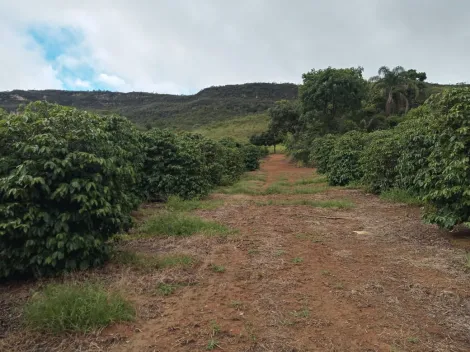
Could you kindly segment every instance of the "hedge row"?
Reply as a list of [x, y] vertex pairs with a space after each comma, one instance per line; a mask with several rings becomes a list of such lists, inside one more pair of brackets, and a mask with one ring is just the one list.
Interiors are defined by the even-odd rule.
[[308, 158], [312, 165], [317, 167], [319, 172], [327, 174], [330, 185], [346, 185], [353, 182], [365, 185], [369, 191], [379, 193], [394, 188], [402, 189], [416, 196], [426, 203], [425, 220], [451, 230], [457, 224], [470, 223], [470, 88], [454, 88], [433, 96], [422, 106], [411, 111], [403, 122], [393, 129], [368, 133], [353, 131], [340, 136], [327, 135], [312, 140]]
[[109, 249], [107, 241], [111, 235], [127, 229], [131, 226], [130, 212], [145, 200], [165, 200], [172, 194], [186, 199], [204, 196], [215, 186], [228, 184], [237, 180], [244, 171], [257, 169], [263, 150], [253, 146], [240, 145], [230, 140], [216, 142], [201, 136], [187, 133], [179, 134], [165, 130], [152, 130], [141, 133], [127, 119], [117, 116], [101, 116], [71, 108], [40, 102], [29, 104], [19, 115], [0, 112], [0, 278], [21, 275], [41, 276], [78, 268], [83, 269], [101, 264], [107, 257]]

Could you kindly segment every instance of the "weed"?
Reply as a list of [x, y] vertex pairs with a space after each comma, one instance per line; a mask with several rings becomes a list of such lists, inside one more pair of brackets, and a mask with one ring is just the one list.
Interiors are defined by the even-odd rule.
[[295, 317], [300, 318], [308, 318], [310, 316], [310, 312], [309, 309], [305, 308], [299, 311], [292, 311], [291, 314], [292, 315]]
[[219, 332], [220, 334], [221, 329], [217, 322], [214, 320], [212, 320], [211, 323], [212, 336], [214, 336], [218, 334]]
[[248, 181], [242, 180], [229, 187], [223, 187], [218, 189], [217, 192], [225, 194], [239, 194], [258, 195], [262, 194], [261, 189], [260, 191], [261, 186], [262, 188], [263, 182], [257, 181]]
[[142, 227], [141, 232], [143, 235], [150, 236], [156, 235], [171, 236], [190, 236], [197, 233], [200, 233], [208, 235], [220, 235], [230, 233], [229, 229], [225, 226], [216, 222], [205, 220], [198, 217], [182, 213], [164, 212], [153, 217]]
[[157, 289], [157, 290], [159, 294], [164, 296], [168, 296], [172, 294], [176, 291], [177, 287], [178, 286], [173, 284], [159, 283]]
[[166, 208], [171, 211], [182, 212], [187, 212], [192, 211], [197, 209], [201, 209], [210, 210], [215, 209], [225, 203], [221, 200], [201, 200], [197, 199], [189, 200], [183, 200], [177, 196], [170, 196], [166, 204]]
[[249, 181], [254, 181], [265, 182], [266, 180], [266, 174], [258, 172], [253, 172], [251, 173], [246, 173], [246, 174], [242, 176], [242, 180]]
[[322, 270], [321, 273], [321, 275], [325, 276], [329, 276], [331, 275], [330, 271], [326, 270]]
[[214, 339], [210, 339], [206, 347], [206, 350], [213, 350], [217, 348], [218, 346], [218, 341]]
[[314, 194], [321, 193], [328, 190], [332, 189], [332, 187], [324, 186], [322, 187], [299, 187], [293, 188], [292, 193], [295, 194]]
[[243, 302], [239, 301], [231, 301], [230, 306], [230, 307], [238, 310], [242, 308], [243, 306]]
[[317, 177], [319, 176], [311, 178], [296, 180], [298, 181], [294, 182], [294, 185], [306, 185], [313, 184], [326, 183], [327, 181], [327, 180], [326, 176]]
[[250, 249], [248, 252], [249, 255], [256, 255], [260, 253], [260, 251], [256, 249]]
[[254, 342], [257, 340], [253, 325], [251, 322], [247, 322], [244, 327], [248, 334], [251, 340]]
[[342, 283], [338, 283], [334, 285], [334, 288], [337, 289], [344, 289], [344, 284]]
[[210, 269], [211, 267], [211, 270], [217, 273], [222, 273], [226, 271], [225, 267], [221, 265], [211, 264]]
[[410, 337], [406, 340], [410, 343], [417, 344], [420, 342], [419, 338], [415, 337]]
[[303, 262], [303, 258], [299, 257], [296, 257], [292, 259], [292, 263], [297, 264], [299, 264]]
[[384, 200], [401, 203], [404, 203], [410, 205], [422, 206], [424, 204], [420, 199], [406, 191], [407, 190], [397, 189], [392, 189], [381, 193], [380, 198]]
[[286, 253], [284, 250], [276, 250], [274, 254], [276, 256], [281, 256]]
[[285, 190], [282, 186], [277, 183], [274, 183], [264, 190], [263, 194], [265, 195], [282, 194], [286, 192], [288, 190]]
[[117, 293], [108, 293], [102, 287], [92, 284], [55, 284], [47, 286], [42, 292], [34, 294], [31, 300], [27, 303], [24, 314], [26, 323], [29, 327], [35, 330], [45, 331], [55, 333], [70, 331], [88, 332], [98, 328], [103, 327], [115, 322], [133, 320], [135, 316], [135, 311], [132, 305]]
[[470, 252], [467, 252], [465, 255], [465, 267], [468, 269], [470, 269]]

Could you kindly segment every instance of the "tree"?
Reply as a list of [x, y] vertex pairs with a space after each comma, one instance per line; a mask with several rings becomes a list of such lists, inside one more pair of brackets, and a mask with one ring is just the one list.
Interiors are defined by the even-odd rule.
[[320, 134], [331, 132], [336, 132], [340, 129], [341, 121], [357, 113], [361, 108], [363, 99], [366, 93], [366, 83], [362, 77], [363, 67], [356, 68], [336, 69], [329, 67], [327, 69], [319, 70], [314, 69], [307, 73], [303, 74], [303, 83], [299, 89], [300, 99], [302, 106], [303, 114], [302, 119], [304, 123], [311, 123], [321, 129]]
[[426, 73], [413, 70], [406, 71], [402, 66], [397, 66], [391, 70], [391, 69], [386, 66], [382, 66], [378, 71], [378, 75], [370, 78], [370, 81], [374, 83], [374, 87], [380, 89], [386, 97], [385, 110], [386, 115], [389, 116], [394, 111], [400, 110], [398, 109], [404, 106], [404, 112], [407, 113], [410, 107], [410, 97], [417, 97], [421, 88], [423, 88], [422, 82], [427, 78]]
[[271, 118], [269, 129], [274, 133], [278, 135], [285, 135], [288, 133], [294, 133], [300, 128], [300, 124], [299, 120], [300, 116], [300, 104], [296, 101], [281, 100], [275, 103], [273, 107], [269, 109], [269, 114]]
[[283, 139], [271, 129], [268, 130], [259, 134], [253, 135], [250, 138], [250, 143], [251, 143], [257, 146], [273, 146], [274, 150], [274, 154], [276, 151], [276, 145], [282, 142]]

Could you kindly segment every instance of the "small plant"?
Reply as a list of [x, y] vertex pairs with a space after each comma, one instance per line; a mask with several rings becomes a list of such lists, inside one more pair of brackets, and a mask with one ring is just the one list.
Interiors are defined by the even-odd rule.
[[340, 289], [338, 290], [344, 289], [344, 284], [340, 282], [340, 283], [335, 284], [334, 287], [336, 289]]
[[157, 289], [159, 294], [163, 295], [164, 296], [168, 296], [172, 294], [176, 291], [177, 286], [173, 284], [159, 283]]
[[297, 264], [299, 264], [303, 262], [303, 258], [299, 257], [296, 257], [292, 259], [292, 263]]
[[410, 337], [406, 340], [410, 343], [414, 344], [418, 344], [420, 342], [419, 338], [415, 337]]
[[229, 229], [225, 226], [216, 222], [205, 220], [198, 217], [181, 213], [165, 212], [152, 217], [142, 228], [141, 233], [148, 236], [158, 235], [165, 236], [190, 236], [194, 234], [199, 233], [210, 235], [220, 235], [229, 233]]
[[213, 350], [217, 348], [218, 346], [218, 341], [214, 339], [210, 339], [207, 345], [206, 350]]
[[226, 269], [225, 268], [225, 267], [221, 265], [211, 264], [211, 266], [210, 267], [213, 272], [220, 273], [224, 273]]
[[467, 252], [465, 255], [465, 265], [467, 269], [470, 269], [470, 252]]
[[260, 253], [260, 251], [256, 249], [250, 249], [248, 252], [249, 255], [256, 255]]
[[243, 302], [239, 301], [233, 301], [230, 303], [230, 307], [238, 310], [242, 308], [243, 306]]
[[321, 275], [326, 276], [330, 276], [331, 274], [331, 272], [327, 270], [322, 270], [321, 273]]
[[217, 322], [214, 320], [211, 321], [211, 325], [212, 335], [214, 336], [220, 333], [221, 329]]
[[281, 256], [285, 254], [286, 252], [283, 250], [276, 250], [274, 253], [274, 255], [278, 257], [279, 256]]
[[42, 292], [35, 293], [26, 306], [24, 314], [26, 323], [31, 329], [47, 332], [57, 333], [69, 331], [89, 332], [91, 331], [118, 321], [129, 321], [134, 319], [135, 315], [135, 311], [132, 305], [117, 293], [110, 293], [106, 291], [100, 286], [91, 284], [55, 284], [47, 286]]
[[295, 317], [300, 318], [308, 318], [310, 316], [310, 312], [308, 308], [305, 308], [299, 311], [292, 311], [291, 314], [292, 315]]

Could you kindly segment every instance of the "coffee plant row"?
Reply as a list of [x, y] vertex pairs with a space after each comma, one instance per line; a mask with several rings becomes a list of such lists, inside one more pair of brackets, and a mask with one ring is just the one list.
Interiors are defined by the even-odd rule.
[[316, 167], [320, 173], [325, 173], [331, 185], [363, 184], [370, 192], [379, 193], [394, 188], [402, 189], [417, 197], [426, 204], [424, 217], [426, 221], [450, 229], [459, 224], [469, 224], [470, 220], [470, 88], [454, 88], [430, 97], [424, 105], [410, 111], [403, 122], [393, 129], [368, 133], [356, 131], [351, 131], [341, 135], [327, 135], [312, 139], [308, 150], [289, 150], [293, 155], [302, 156], [303, 162]]
[[125, 118], [118, 116], [101, 116], [72, 108], [40, 102], [29, 105], [16, 114], [8, 114], [0, 111], [0, 278], [25, 275], [43, 276], [70, 270], [83, 269], [102, 264], [108, 256], [110, 236], [128, 229], [132, 224], [130, 213], [144, 201], [164, 201], [172, 194], [185, 199], [205, 196], [213, 187], [234, 183], [244, 171], [257, 169], [264, 151], [252, 145], [242, 145], [228, 138], [218, 142], [193, 134], [154, 129], [146, 132], [140, 132]]

